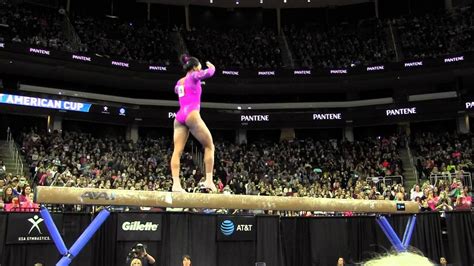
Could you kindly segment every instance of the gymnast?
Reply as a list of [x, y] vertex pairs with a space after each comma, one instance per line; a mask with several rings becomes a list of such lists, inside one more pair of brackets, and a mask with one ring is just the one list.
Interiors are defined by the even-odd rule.
[[206, 62], [207, 69], [201, 70], [201, 64], [197, 58], [183, 55], [180, 60], [187, 75], [178, 81], [174, 89], [179, 98], [179, 102], [180, 108], [176, 115], [174, 122], [174, 148], [171, 160], [171, 168], [173, 183], [172, 192], [185, 192], [181, 185], [180, 178], [180, 158], [190, 133], [204, 146], [204, 159], [206, 178], [204, 184], [205, 187], [213, 192], [218, 191], [213, 181], [214, 155], [214, 147], [212, 135], [200, 115], [200, 108], [202, 88], [201, 87], [201, 80], [209, 78], [213, 76], [215, 72], [215, 66], [209, 62]]

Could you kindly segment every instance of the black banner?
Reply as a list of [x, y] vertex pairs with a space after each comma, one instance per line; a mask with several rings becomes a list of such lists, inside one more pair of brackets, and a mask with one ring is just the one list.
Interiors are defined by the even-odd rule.
[[[465, 54], [454, 54], [434, 59], [412, 60], [401, 62], [387, 62], [383, 64], [364, 66], [357, 66], [349, 68], [339, 68], [333, 69], [329, 68], [311, 69], [224, 69], [216, 71], [216, 76], [233, 78], [261, 78], [292, 77], [303, 79], [308, 77], [335, 76], [343, 77], [349, 75], [371, 74], [372, 75], [393, 71], [402, 71], [404, 72], [415, 71], [429, 67], [439, 67], [455, 65], [473, 61], [473, 55], [471, 51]], [[179, 66], [152, 65], [141, 63], [134, 61], [128, 61], [124, 58], [115, 58], [111, 59], [100, 57], [94, 54], [76, 54], [54, 50], [48, 48], [34, 47], [16, 43], [4, 43], [0, 42], [0, 51], [6, 51], [30, 55], [33, 57], [39, 57], [63, 60], [67, 62], [85, 65], [98, 65], [111, 68], [161, 74], [177, 74], [182, 72]]]
[[[6, 244], [13, 244], [36, 243], [51, 243], [53, 242], [48, 231], [44, 220], [39, 213], [13, 213], [8, 216], [6, 239]], [[53, 221], [61, 233], [62, 225], [62, 214], [52, 214]]]
[[254, 216], [218, 216], [217, 221], [217, 241], [255, 241], [256, 231], [257, 230]]
[[118, 225], [117, 232], [117, 241], [161, 241], [162, 227], [162, 215], [155, 214], [141, 213], [119, 213], [117, 221]]

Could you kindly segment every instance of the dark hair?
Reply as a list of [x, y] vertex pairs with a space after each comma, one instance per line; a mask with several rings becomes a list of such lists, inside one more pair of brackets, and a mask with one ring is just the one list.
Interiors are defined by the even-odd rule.
[[180, 61], [183, 67], [183, 70], [186, 72], [190, 71], [192, 69], [200, 64], [200, 62], [196, 57], [192, 57], [188, 55], [184, 54], [180, 57]]
[[24, 196], [29, 196], [27, 195], [26, 194], [26, 188], [29, 187], [30, 187], [31, 190], [31, 186], [27, 184], [23, 187], [21, 194]]
[[187, 259], [187, 260], [191, 261], [191, 256], [189, 255], [183, 255], [183, 256], [182, 260]]

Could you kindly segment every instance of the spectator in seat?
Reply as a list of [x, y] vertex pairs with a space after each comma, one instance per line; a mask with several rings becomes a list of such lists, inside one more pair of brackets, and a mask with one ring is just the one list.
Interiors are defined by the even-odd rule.
[[436, 209], [436, 210], [445, 211], [449, 211], [453, 210], [451, 200], [448, 196], [447, 192], [445, 191], [441, 191]]
[[12, 203], [14, 198], [16, 198], [16, 196], [14, 195], [12, 186], [6, 186], [5, 188], [4, 186], [3, 197], [3, 203], [6, 204], [10, 204]]
[[29, 198], [32, 191], [31, 187], [29, 185], [25, 185], [19, 197], [20, 202], [25, 202], [29, 201]]
[[19, 182], [18, 176], [17, 178], [16, 176], [11, 179], [11, 186], [13, 190], [13, 194], [16, 196], [20, 196], [19, 195], [21, 191], [22, 190], [18, 191], [18, 189], [17, 191]]
[[423, 195], [423, 191], [421, 191], [420, 187], [417, 183], [412, 190], [410, 194], [410, 198], [413, 202], [417, 197], [420, 197], [420, 199]]
[[472, 197], [470, 194], [469, 189], [466, 185], [463, 190], [461, 194], [457, 197], [455, 205], [456, 210], [470, 210], [472, 206]]
[[428, 205], [429, 210], [433, 211], [436, 210], [436, 207], [439, 200], [439, 196], [438, 198], [437, 195], [435, 195], [433, 190], [431, 188], [428, 192], [428, 195], [426, 200]]

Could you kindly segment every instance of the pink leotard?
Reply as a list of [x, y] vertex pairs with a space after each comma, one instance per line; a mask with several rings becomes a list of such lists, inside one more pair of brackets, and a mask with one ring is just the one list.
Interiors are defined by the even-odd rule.
[[178, 94], [179, 100], [180, 108], [176, 115], [177, 121], [182, 124], [185, 125], [186, 120], [190, 113], [195, 110], [200, 110], [201, 96], [202, 91], [201, 84], [201, 80], [208, 78], [213, 76], [215, 72], [215, 67], [211, 67], [205, 70], [194, 71], [188, 74], [183, 78], [178, 81], [175, 87], [175, 93]]

